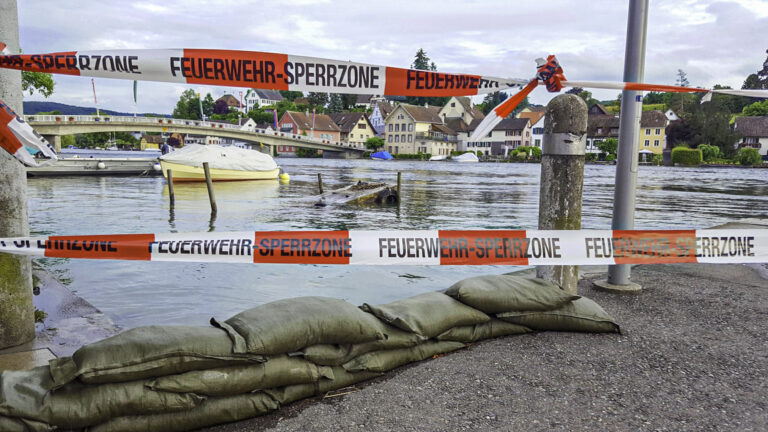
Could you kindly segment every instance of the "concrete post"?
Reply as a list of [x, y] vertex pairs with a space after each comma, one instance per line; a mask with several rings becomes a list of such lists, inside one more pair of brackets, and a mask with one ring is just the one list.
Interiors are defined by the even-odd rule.
[[[0, 253], [0, 348], [19, 345], [35, 338], [33, 297], [30, 258]], [[27, 185], [25, 169], [19, 161], [5, 151], [0, 151], [0, 222], [0, 237], [25, 237], [29, 235], [26, 190]], [[9, 53], [19, 53], [18, 14], [16, 0], [0, 0], [0, 39], [8, 45]], [[0, 98], [4, 101], [19, 115], [23, 114], [21, 82], [21, 75], [19, 71], [0, 69]]]
[[43, 138], [54, 148], [55, 152], [60, 154], [61, 152], [61, 135], [43, 135]]
[[[585, 102], [576, 95], [563, 94], [552, 99], [547, 106], [543, 135], [540, 190], [539, 219], [538, 227], [542, 230], [581, 230], [581, 216], [587, 124], [587, 107]], [[578, 266], [542, 266], [536, 268], [538, 277], [560, 284], [563, 290], [573, 294], [577, 294]]]

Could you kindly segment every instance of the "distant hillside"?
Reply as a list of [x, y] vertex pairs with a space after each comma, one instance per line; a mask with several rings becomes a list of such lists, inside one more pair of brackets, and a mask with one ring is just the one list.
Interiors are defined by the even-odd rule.
[[[24, 101], [23, 105], [25, 115], [32, 115], [42, 112], [59, 111], [65, 115], [93, 115], [96, 111], [94, 107], [83, 107], [64, 104], [55, 102], [39, 101]], [[100, 114], [104, 114], [118, 116], [133, 116], [133, 113], [123, 113], [99, 108]], [[170, 115], [164, 114], [159, 114], [149, 113], [154, 116], [170, 117]], [[147, 113], [139, 113], [140, 116], [144, 116]]]

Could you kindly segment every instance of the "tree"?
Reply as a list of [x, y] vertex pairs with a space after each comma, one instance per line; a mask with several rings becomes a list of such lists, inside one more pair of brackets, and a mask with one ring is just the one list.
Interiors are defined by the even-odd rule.
[[303, 92], [299, 91], [280, 90], [279, 92], [283, 97], [284, 99], [289, 101], [293, 101], [297, 98], [299, 98], [304, 97], [304, 96]]
[[565, 94], [569, 94], [578, 95], [582, 92], [584, 91], [584, 89], [580, 87], [573, 87], [571, 88], [565, 92]]
[[256, 123], [260, 124], [265, 123], [274, 124], [274, 115], [272, 110], [253, 109], [247, 113], [247, 117], [253, 119]]
[[583, 91], [577, 94], [577, 95], [584, 100], [588, 107], [591, 107], [597, 103], [598, 103], [598, 101], [592, 97], [592, 93], [588, 91]]
[[738, 132], [734, 132], [730, 126], [731, 114], [725, 111], [718, 100], [714, 99], [709, 103], [693, 105], [691, 114], [688, 120], [688, 122], [694, 135], [692, 140], [689, 143], [696, 146], [702, 144], [709, 144], [719, 147], [722, 153], [727, 157], [731, 157], [734, 153], [734, 149], [733, 145], [741, 136]]
[[740, 149], [738, 153], [736, 158], [741, 165], [746, 166], [757, 166], [762, 165], [762, 158], [758, 150], [754, 148], [750, 147], [745, 147]]
[[[428, 57], [426, 52], [421, 48], [419, 48], [411, 65], [411, 69], [431, 71], [436, 71], [438, 66]], [[422, 106], [426, 104], [443, 106], [451, 98], [445, 97], [410, 97], [405, 98], [407, 103]]]
[[74, 136], [72, 135], [64, 135], [62, 136], [61, 137], [61, 144], [62, 148], [69, 148], [70, 146], [74, 146], [76, 145], [76, 141]]
[[213, 109], [213, 114], [216, 114], [225, 115], [230, 113], [230, 108], [228, 104], [222, 99], [220, 99], [215, 102]]
[[379, 148], [384, 147], [384, 141], [382, 138], [378, 137], [371, 137], [366, 140], [365, 144], [366, 148], [370, 149], [374, 151]]
[[339, 94], [333, 93], [329, 95], [328, 112], [331, 113], [339, 113], [343, 111], [345, 107], [344, 108], [343, 97]]
[[761, 102], [756, 102], [750, 105], [743, 107], [742, 114], [746, 116], [768, 116], [768, 99]]
[[602, 152], [608, 155], [616, 155], [618, 147], [618, 139], [614, 138], [608, 138], [598, 143], [598, 149]]
[[683, 119], [671, 121], [666, 130], [667, 144], [668, 148], [673, 148], [679, 144], [691, 142], [693, 139], [695, 134], [687, 120]]
[[214, 112], [214, 110], [215, 102], [210, 93], [207, 93], [205, 98], [202, 101], [203, 112], [206, 117], [210, 117]]
[[[676, 83], [677, 86], [685, 87], [689, 87], [689, 82], [687, 78], [687, 74], [681, 69], [678, 69]], [[682, 114], [684, 113], [684, 109], [685, 93], [679, 93], [679, 113]]]
[[55, 85], [51, 74], [39, 72], [22, 71], [22, 88], [23, 92], [29, 92], [30, 95], [34, 94], [35, 90], [39, 91], [46, 99], [53, 94]]
[[705, 144], [702, 144], [697, 147], [702, 151], [703, 160], [707, 162], [712, 161], [716, 159], [722, 158], [722, 154], [719, 147]]
[[318, 92], [309, 92], [307, 97], [309, 101], [310, 106], [316, 108], [324, 108], [329, 101], [329, 97], [328, 93]]
[[200, 120], [200, 111], [199, 107], [200, 101], [196, 92], [192, 89], [187, 89], [182, 93], [172, 114], [173, 118], [196, 120]]
[[434, 63], [430, 64], [430, 59], [422, 48], [420, 47], [415, 56], [415, 58], [411, 66], [411, 69], [426, 70], [430, 70]]
[[[753, 74], [750, 74], [745, 81], [741, 89], [768, 89], [768, 58], [767, 56], [762, 68], [762, 69]], [[766, 54], [768, 54], [768, 50], [766, 50]]]
[[663, 93], [659, 92], [649, 92], [644, 96], [643, 101], [644, 104], [660, 104], [664, 103]]
[[346, 110], [353, 108], [357, 102], [357, 95], [355, 94], [342, 94], [341, 97], [343, 109]]
[[499, 91], [486, 94], [484, 98], [482, 103], [477, 106], [486, 115], [495, 107], [507, 99], [507, 94], [503, 92], [497, 92]]

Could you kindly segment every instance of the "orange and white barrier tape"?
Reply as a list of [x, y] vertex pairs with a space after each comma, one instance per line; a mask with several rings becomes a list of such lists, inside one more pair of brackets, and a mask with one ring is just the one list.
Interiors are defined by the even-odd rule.
[[25, 146], [41, 151], [46, 157], [52, 160], [57, 160], [57, 155], [48, 147], [48, 142], [33, 129], [4, 102], [0, 99], [0, 147], [2, 148], [26, 165], [31, 166], [38, 166], [37, 162], [32, 156], [30, 152], [25, 149]]
[[352, 231], [282, 231], [203, 233], [60, 236], [0, 239], [0, 252], [48, 257], [164, 261], [247, 263], [386, 265], [584, 265], [686, 263], [768, 263], [768, 230], [715, 230], [644, 230], [626, 231], [604, 230], [554, 231], [524, 230], [490, 230]]
[[0, 67], [28, 71], [94, 77], [193, 84], [199, 84], [264, 89], [335, 93], [441, 97], [446, 96], [466, 96], [505, 90], [525, 84], [526, 80], [497, 78], [471, 74], [457, 74], [408, 69], [285, 54], [245, 51], [206, 49], [140, 49], [133, 50], [73, 51], [44, 54], [25, 54], [0, 56]]

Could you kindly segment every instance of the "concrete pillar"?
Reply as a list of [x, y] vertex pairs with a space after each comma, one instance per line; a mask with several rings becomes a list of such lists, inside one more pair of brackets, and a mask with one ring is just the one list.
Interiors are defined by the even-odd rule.
[[[0, 348], [18, 345], [34, 339], [35, 335], [31, 269], [31, 258], [0, 253]], [[25, 169], [19, 161], [6, 152], [0, 150], [0, 222], [0, 238], [11, 237], [24, 237], [29, 235], [27, 208]], [[16, 0], [0, 0], [0, 39], [8, 45], [9, 53], [19, 53], [18, 14]], [[21, 75], [19, 71], [0, 69], [0, 98], [4, 101], [19, 115], [23, 114], [21, 82]]]
[[61, 136], [59, 135], [43, 135], [43, 138], [53, 147], [56, 152], [60, 154], [61, 152]]
[[[576, 95], [563, 94], [552, 99], [547, 106], [543, 135], [540, 190], [539, 221], [538, 227], [542, 230], [581, 230], [582, 193], [584, 172], [587, 124], [587, 107], [585, 102]], [[537, 266], [537, 277], [552, 281], [561, 285], [564, 291], [577, 294], [578, 266]]]

